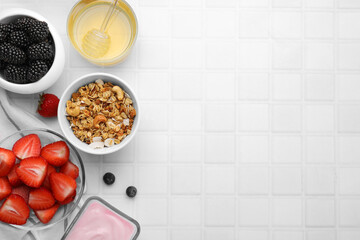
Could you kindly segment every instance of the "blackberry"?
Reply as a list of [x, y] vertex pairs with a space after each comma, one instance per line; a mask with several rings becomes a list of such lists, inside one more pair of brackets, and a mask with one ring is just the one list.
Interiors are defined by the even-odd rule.
[[9, 38], [8, 38], [11, 43], [16, 46], [24, 48], [28, 46], [30, 44], [29, 39], [25, 32], [21, 31], [15, 31], [11, 33], [10, 32]]
[[49, 35], [49, 30], [48, 26], [46, 22], [36, 21], [27, 29], [27, 32], [29, 36], [31, 41], [35, 43], [44, 41], [45, 40], [46, 40]]
[[26, 31], [34, 24], [36, 20], [32, 18], [28, 17], [23, 17], [18, 19], [13, 23], [14, 29], [15, 30], [21, 30]]
[[48, 68], [49, 69], [50, 69], [53, 63], [54, 59], [46, 59], [48, 60], [44, 60], [44, 61], [46, 64]]
[[19, 84], [23, 84], [28, 83], [27, 80], [27, 68], [24, 66], [17, 66], [10, 64], [8, 65], [7, 65], [4, 71], [4, 78], [8, 81]]
[[7, 24], [1, 24], [0, 22], [0, 42], [1, 42], [5, 41], [10, 32], [9, 28]]
[[126, 189], [126, 193], [128, 197], [132, 198], [136, 196], [137, 192], [137, 191], [136, 187], [132, 186], [130, 186]]
[[48, 68], [45, 62], [40, 60], [36, 60], [30, 64], [27, 73], [27, 78], [29, 82], [35, 82], [39, 80], [48, 72]]
[[29, 47], [27, 51], [27, 56], [28, 54], [29, 59], [34, 60], [50, 60], [54, 58], [54, 52], [53, 48], [49, 43], [43, 42], [42, 43], [34, 44]]
[[9, 43], [2, 43], [0, 46], [0, 60], [2, 60], [8, 63], [19, 65], [25, 63], [26, 59], [26, 55], [24, 51], [23, 51], [19, 48], [14, 46]]
[[0, 70], [1, 70], [5, 69], [6, 65], [6, 63], [4, 61], [0, 60]]

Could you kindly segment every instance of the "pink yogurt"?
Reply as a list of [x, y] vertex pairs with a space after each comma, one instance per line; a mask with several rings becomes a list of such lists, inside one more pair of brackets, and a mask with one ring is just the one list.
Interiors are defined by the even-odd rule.
[[107, 206], [105, 206], [102, 202], [96, 201], [90, 201], [87, 205], [80, 216], [70, 230], [69, 234], [64, 238], [67, 240], [112, 240], [131, 240], [137, 238], [135, 236], [138, 231], [138, 227], [134, 224], [135, 220], [133, 220], [120, 212], [119, 213], [114, 211]]

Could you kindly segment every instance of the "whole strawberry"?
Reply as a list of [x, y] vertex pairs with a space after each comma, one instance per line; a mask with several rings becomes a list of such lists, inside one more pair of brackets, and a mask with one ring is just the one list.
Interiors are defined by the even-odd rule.
[[52, 94], [46, 94], [48, 93], [40, 95], [40, 97], [37, 111], [41, 116], [46, 117], [53, 117], [57, 116], [57, 112], [59, 101], [58, 97]]

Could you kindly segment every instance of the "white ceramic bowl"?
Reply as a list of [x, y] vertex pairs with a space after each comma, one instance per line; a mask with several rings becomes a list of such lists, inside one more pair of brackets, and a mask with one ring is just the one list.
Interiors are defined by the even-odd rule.
[[[132, 140], [138, 129], [140, 120], [140, 110], [136, 95], [129, 85], [123, 80], [111, 74], [103, 73], [93, 73], [81, 77], [74, 81], [71, 85], [67, 87], [60, 99], [58, 110], [58, 121], [61, 129], [63, 133], [67, 140], [77, 148], [85, 152], [96, 155], [103, 155], [112, 153], [118, 151], [124, 147]], [[136, 114], [130, 135], [125, 138], [118, 144], [100, 149], [93, 149], [87, 144], [78, 139], [74, 134], [70, 126], [69, 122], [66, 118], [66, 102], [71, 99], [72, 93], [77, 92], [79, 88], [92, 82], [94, 82], [98, 79], [101, 79], [105, 82], [110, 82], [115, 85], [120, 86], [131, 98], [133, 102], [133, 106], [136, 110]]]
[[55, 56], [54, 61], [51, 67], [47, 73], [41, 79], [36, 82], [27, 84], [17, 84], [9, 82], [4, 79], [0, 76], [0, 87], [1, 87], [9, 91], [21, 94], [31, 94], [41, 92], [53, 85], [57, 80], [63, 72], [65, 61], [65, 53], [63, 44], [59, 35], [57, 31], [51, 23], [45, 18], [39, 14], [33, 11], [25, 9], [17, 8], [12, 9], [7, 9], [0, 13], [0, 23], [8, 23], [16, 19], [24, 16], [28, 16], [47, 23], [49, 27], [50, 33], [54, 41], [55, 49]]

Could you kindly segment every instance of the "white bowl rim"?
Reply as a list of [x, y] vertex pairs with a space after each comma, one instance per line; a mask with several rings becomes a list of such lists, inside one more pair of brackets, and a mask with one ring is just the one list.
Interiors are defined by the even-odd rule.
[[65, 52], [63, 44], [59, 34], [56, 29], [47, 18], [38, 13], [31, 10], [20, 8], [12, 8], [4, 10], [0, 13], [0, 22], [6, 18], [17, 16], [27, 16], [32, 17], [39, 20], [44, 21], [48, 24], [50, 32], [54, 41], [55, 49], [55, 55], [53, 63], [51, 67], [47, 73], [41, 79], [36, 82], [27, 84], [18, 84], [7, 81], [0, 76], [0, 86], [9, 91], [21, 94], [31, 94], [41, 92], [52, 86], [55, 83], [62, 73], [65, 66]]
[[[58, 110], [58, 122], [63, 133], [67, 140], [77, 148], [84, 152], [95, 155], [104, 155], [108, 154], [113, 153], [121, 149], [131, 142], [135, 135], [138, 130], [140, 122], [140, 108], [139, 104], [138, 99], [135, 93], [128, 83], [127, 83], [122, 79], [112, 74], [101, 72], [96, 72], [81, 76], [71, 83], [64, 91], [60, 99]], [[69, 92], [73, 93], [78, 89], [74, 89], [74, 86], [86, 78], [93, 78], [93, 80], [87, 82], [80, 86], [83, 86], [98, 79], [107, 78], [113, 79], [119, 82], [120, 87], [124, 86], [127, 90], [127, 93], [132, 97], [132, 101], [136, 104], [136, 119], [132, 128], [131, 134], [126, 137], [126, 141], [123, 140], [122, 142], [111, 147], [106, 147], [102, 149], [94, 149], [90, 148], [87, 144], [79, 140], [73, 133], [71, 129], [68, 125], [68, 121], [65, 114], [65, 108], [66, 102], [70, 99], [65, 99], [65, 95]], [[70, 133], [74, 138], [67, 137]], [[75, 139], [75, 141], [72, 140]]]

